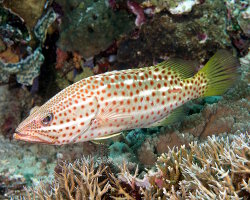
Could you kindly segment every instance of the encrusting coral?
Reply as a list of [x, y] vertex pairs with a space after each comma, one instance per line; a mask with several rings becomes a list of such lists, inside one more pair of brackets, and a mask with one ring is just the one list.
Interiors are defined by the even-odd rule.
[[146, 174], [145, 171], [143, 180], [138, 175], [138, 167], [133, 174], [128, 169], [125, 162], [119, 170], [121, 172], [116, 175], [116, 165], [108, 160], [101, 160], [94, 161], [94, 158], [83, 158], [82, 160], [67, 164], [62, 165], [60, 172], [56, 174], [54, 182], [48, 185], [40, 184], [40, 187], [27, 191], [26, 198], [31, 199], [38, 197], [41, 199], [136, 199], [145, 199], [147, 200], [154, 199], [246, 199], [250, 194], [250, 148], [249, 144], [250, 138], [249, 133], [230, 135], [226, 137], [212, 136], [205, 142], [199, 144], [196, 142], [191, 143], [188, 147], [183, 146], [179, 149], [176, 148], [170, 149], [168, 153], [161, 155], [158, 159], [156, 166], [156, 170], [149, 170]]

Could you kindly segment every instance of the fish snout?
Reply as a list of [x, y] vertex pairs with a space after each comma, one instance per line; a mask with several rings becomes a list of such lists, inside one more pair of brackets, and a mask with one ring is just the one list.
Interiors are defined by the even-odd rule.
[[41, 138], [37, 136], [33, 133], [34, 134], [30, 133], [23, 133], [16, 130], [14, 134], [13, 133], [13, 137], [15, 140], [19, 140], [27, 142], [38, 143], [49, 144], [53, 144], [56, 142], [46, 140]]

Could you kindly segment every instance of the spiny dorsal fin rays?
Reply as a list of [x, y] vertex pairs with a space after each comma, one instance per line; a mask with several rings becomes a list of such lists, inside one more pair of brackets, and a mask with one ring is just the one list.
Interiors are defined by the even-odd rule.
[[189, 78], [193, 76], [196, 72], [197, 65], [198, 66], [199, 66], [198, 62], [192, 61], [188, 61], [176, 58], [170, 58], [170, 59], [161, 63], [155, 66], [158, 67], [170, 67], [171, 69], [172, 70], [178, 72], [183, 79]]
[[180, 121], [187, 115], [188, 111], [184, 106], [182, 106], [178, 108], [171, 112], [167, 117], [160, 120], [152, 124], [145, 128], [153, 127], [164, 126], [172, 124], [176, 122]]

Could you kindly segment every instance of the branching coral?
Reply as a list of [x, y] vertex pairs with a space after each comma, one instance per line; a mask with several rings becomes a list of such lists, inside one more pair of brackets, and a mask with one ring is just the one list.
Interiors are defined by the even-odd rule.
[[197, 142], [191, 143], [189, 149], [183, 146], [179, 149], [176, 148], [170, 149], [168, 153], [159, 157], [156, 166], [156, 171], [150, 170], [145, 174], [143, 180], [138, 177], [138, 167], [133, 174], [129, 171], [125, 162], [120, 168], [120, 172], [117, 177], [115, 171], [111, 168], [112, 163], [104, 161], [100, 162], [94, 162], [93, 158], [89, 159], [84, 158], [71, 164], [63, 164], [61, 172], [57, 174], [54, 182], [48, 186], [43, 184], [37, 189], [32, 189], [32, 192], [27, 192], [28, 199], [35, 199], [37, 196], [41, 199], [128, 199], [132, 200], [137, 199], [146, 199], [144, 200], [156, 199], [239, 199], [248, 197], [250, 192], [250, 145], [249, 147], [250, 135], [247, 133], [238, 135], [231, 135], [227, 137], [210, 136], [206, 142], [199, 144]]
[[[162, 183], [169, 183], [169, 176], [172, 172], [172, 177], [175, 175], [184, 176], [179, 179], [178, 185], [174, 184], [169, 189], [169, 185], [165, 185], [165, 187], [160, 187], [167, 198], [174, 199], [180, 198], [189, 199], [213, 199], [217, 198], [222, 199], [239, 199], [243, 197], [249, 196], [250, 164], [250, 151], [249, 142], [250, 138], [248, 134], [240, 134], [242, 135], [223, 138], [225, 137], [209, 137], [207, 142], [199, 145], [195, 143], [190, 144], [190, 151], [182, 148], [178, 151], [171, 150], [169, 154], [160, 157], [159, 161], [167, 166], [168, 172], [164, 174], [166, 168], [158, 167], [158, 172], [162, 173]], [[179, 160], [175, 157], [182, 151], [184, 153]], [[169, 159], [176, 159], [173, 167], [172, 161], [169, 165]], [[175, 180], [174, 177], [170, 180]]]
[[[88, 159], [84, 158], [71, 164], [64, 163], [61, 173], [55, 174], [55, 181], [49, 186], [53, 189], [51, 191], [47, 188], [49, 187], [42, 184], [40, 188], [34, 189], [31, 193], [33, 193], [33, 200], [37, 195], [41, 199], [71, 199], [69, 200], [78, 199], [97, 199], [95, 200], [101, 199], [107, 192], [110, 188], [110, 185], [107, 179], [102, 177], [105, 175], [104, 172], [107, 167], [100, 165], [97, 167], [93, 159]], [[31, 194], [27, 192], [28, 199], [32, 199]]]

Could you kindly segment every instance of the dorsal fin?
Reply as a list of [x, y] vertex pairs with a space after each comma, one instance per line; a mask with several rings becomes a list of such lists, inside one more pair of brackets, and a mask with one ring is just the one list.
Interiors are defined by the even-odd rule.
[[182, 120], [187, 114], [187, 112], [188, 110], [183, 107], [185, 106], [180, 106], [182, 107], [179, 107], [172, 111], [167, 117], [160, 120], [148, 126], [147, 128], [151, 127], [164, 126], [169, 125]]
[[178, 58], [170, 58], [170, 59], [159, 64], [156, 66], [163, 67], [169, 67], [174, 71], [178, 72], [183, 79], [189, 78], [195, 75], [196, 71], [196, 69], [199, 65], [198, 62], [192, 61], [183, 60]]

